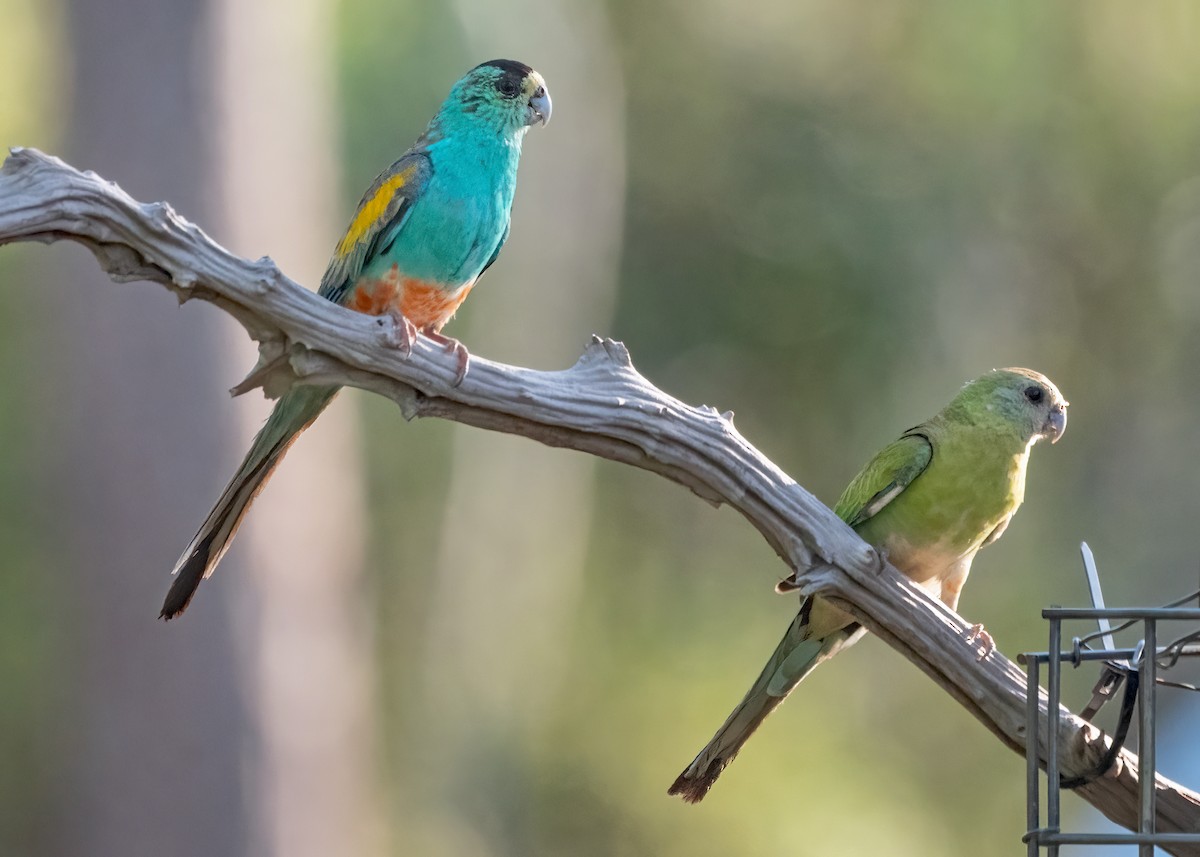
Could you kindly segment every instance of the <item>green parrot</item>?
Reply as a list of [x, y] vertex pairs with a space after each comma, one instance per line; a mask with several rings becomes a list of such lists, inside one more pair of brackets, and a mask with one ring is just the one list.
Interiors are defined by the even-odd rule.
[[[908, 431], [877, 454], [849, 484], [835, 507], [835, 513], [887, 556], [890, 563], [954, 611], [976, 552], [1000, 538], [1023, 500], [1030, 448], [1044, 437], [1055, 443], [1066, 429], [1067, 403], [1050, 379], [1026, 368], [994, 370], [971, 382], [937, 415]], [[693, 803], [700, 801], [758, 726], [814, 668], [866, 634], [852, 617], [819, 597], [804, 597], [800, 610], [754, 685], [711, 740], [667, 791]], [[977, 625], [971, 635], [985, 639], [985, 655], [991, 648], [990, 637]], [[776, 587], [781, 591], [796, 589], [793, 577]]]
[[[457, 82], [420, 138], [368, 188], [331, 258], [319, 288], [319, 295], [349, 309], [373, 315], [390, 315], [396, 323], [397, 346], [408, 352], [420, 332], [443, 345], [457, 357], [457, 385], [467, 373], [469, 355], [461, 343], [440, 333], [485, 270], [496, 260], [507, 238], [523, 139], [530, 126], [548, 123], [552, 103], [541, 74], [521, 62], [500, 59], [478, 65]], [[297, 386], [281, 397], [225, 491], [179, 559], [160, 616], [170, 620], [185, 611], [201, 580], [210, 576], [230, 544], [248, 508], [295, 439], [337, 395], [338, 386]]]

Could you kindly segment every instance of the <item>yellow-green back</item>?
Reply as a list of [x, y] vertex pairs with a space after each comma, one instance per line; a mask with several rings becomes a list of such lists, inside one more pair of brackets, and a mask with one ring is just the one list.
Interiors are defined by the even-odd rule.
[[848, 486], [834, 510], [869, 542], [887, 551], [890, 562], [919, 582], [946, 575], [951, 568], [964, 574], [977, 549], [1000, 534], [1023, 500], [1027, 462], [1032, 445], [1044, 436], [1056, 440], [1065, 428], [1065, 401], [1053, 383], [1038, 373], [1024, 369], [995, 370], [968, 384], [939, 414], [910, 430], [875, 456]]

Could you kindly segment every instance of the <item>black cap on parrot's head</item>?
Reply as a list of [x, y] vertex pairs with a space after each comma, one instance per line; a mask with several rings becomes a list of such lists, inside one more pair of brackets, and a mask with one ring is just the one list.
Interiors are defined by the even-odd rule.
[[500, 70], [503, 73], [512, 76], [516, 81], [520, 81], [534, 71], [531, 67], [518, 61], [506, 59], [494, 59], [480, 64], [475, 68], [493, 67]]
[[512, 112], [520, 126], [544, 125], [549, 121], [552, 107], [551, 100], [542, 76], [528, 64], [508, 59], [495, 59], [479, 64], [468, 73], [459, 84], [471, 83], [461, 95], [470, 108], [478, 109], [486, 102], [495, 113]]

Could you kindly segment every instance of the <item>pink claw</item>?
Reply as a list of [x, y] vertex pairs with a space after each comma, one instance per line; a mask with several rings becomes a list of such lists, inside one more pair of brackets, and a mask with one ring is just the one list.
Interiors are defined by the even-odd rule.
[[395, 309], [391, 309], [385, 314], [392, 320], [393, 326], [386, 336], [388, 344], [398, 349], [406, 356], [410, 355], [418, 335], [417, 327], [405, 316]]
[[982, 661], [995, 650], [995, 643], [993, 638], [981, 623], [976, 623], [969, 630], [966, 636], [966, 642], [970, 645], [974, 645], [978, 642], [979, 654], [977, 660]]
[[421, 331], [432, 340], [444, 346], [448, 353], [455, 355], [457, 363], [457, 371], [452, 385], [456, 387], [462, 383], [466, 376], [469, 368], [469, 354], [465, 346], [458, 340], [444, 335], [430, 326]]

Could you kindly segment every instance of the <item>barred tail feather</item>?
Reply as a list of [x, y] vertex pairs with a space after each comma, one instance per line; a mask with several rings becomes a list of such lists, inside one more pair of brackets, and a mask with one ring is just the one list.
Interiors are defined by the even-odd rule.
[[160, 619], [169, 620], [183, 614], [201, 581], [210, 576], [230, 545], [248, 509], [290, 446], [336, 396], [339, 388], [305, 386], [292, 389], [279, 400], [263, 428], [255, 438], [249, 452], [210, 513], [177, 562], [173, 573], [175, 577], [160, 612]]

